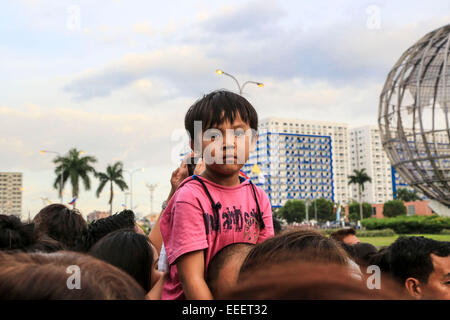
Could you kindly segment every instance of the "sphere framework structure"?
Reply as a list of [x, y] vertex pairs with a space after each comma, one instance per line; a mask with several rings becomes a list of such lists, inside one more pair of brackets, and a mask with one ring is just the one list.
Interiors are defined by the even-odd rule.
[[450, 131], [449, 127], [450, 89], [450, 24], [426, 34], [403, 54], [389, 73], [380, 97], [378, 121], [383, 146], [394, 168], [405, 181], [411, 186], [428, 197], [450, 206]]

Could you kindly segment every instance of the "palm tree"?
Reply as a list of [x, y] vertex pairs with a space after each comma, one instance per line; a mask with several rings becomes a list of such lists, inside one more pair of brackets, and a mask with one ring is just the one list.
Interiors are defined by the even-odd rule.
[[399, 200], [401, 200], [405, 202], [421, 200], [416, 190], [409, 190], [406, 188], [399, 188], [395, 193], [395, 198]]
[[362, 193], [364, 190], [364, 183], [372, 181], [365, 171], [366, 169], [364, 168], [360, 170], [354, 169], [356, 170], [353, 170], [354, 175], [352, 175], [348, 176], [349, 181], [348, 183], [349, 185], [353, 184], [358, 185], [359, 196], [360, 214], [361, 221], [363, 218], [363, 212], [362, 197]]
[[121, 191], [129, 188], [123, 178], [123, 163], [119, 161], [112, 165], [107, 166], [106, 172], [100, 172], [96, 174], [97, 178], [101, 181], [97, 189], [96, 194], [97, 198], [99, 197], [105, 185], [110, 181], [110, 197], [109, 201], [110, 209], [110, 214], [112, 214], [112, 206], [114, 193], [113, 190], [113, 185], [115, 184], [119, 187]]
[[[55, 173], [57, 176], [53, 185], [55, 189], [62, 190], [67, 180], [70, 178], [70, 182], [72, 187], [72, 196], [78, 199], [79, 195], [79, 181], [80, 177], [83, 182], [85, 190], [90, 190], [90, 179], [89, 174], [91, 173], [95, 174], [95, 169], [90, 165], [98, 161], [95, 157], [89, 156], [81, 157], [82, 152], [77, 150], [75, 147], [68, 152], [67, 156], [58, 156], [52, 161], [56, 164]], [[61, 174], [62, 176], [62, 188], [58, 188], [61, 183]]]

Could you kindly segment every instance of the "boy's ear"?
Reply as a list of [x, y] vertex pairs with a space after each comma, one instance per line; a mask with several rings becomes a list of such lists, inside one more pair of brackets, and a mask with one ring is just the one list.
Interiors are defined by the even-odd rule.
[[422, 291], [421, 285], [419, 280], [411, 277], [405, 280], [405, 287], [407, 291], [410, 296], [416, 299], [421, 299], [423, 294]]

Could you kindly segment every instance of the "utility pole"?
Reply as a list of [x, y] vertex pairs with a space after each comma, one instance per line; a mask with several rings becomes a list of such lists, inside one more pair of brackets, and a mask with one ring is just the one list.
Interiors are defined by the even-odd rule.
[[146, 184], [146, 186], [149, 190], [150, 194], [150, 214], [154, 213], [153, 212], [153, 199], [154, 191], [158, 185], [158, 183], [154, 184]]

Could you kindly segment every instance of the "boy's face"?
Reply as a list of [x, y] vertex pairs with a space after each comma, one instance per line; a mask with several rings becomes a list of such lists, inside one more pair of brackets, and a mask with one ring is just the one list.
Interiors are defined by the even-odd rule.
[[240, 170], [248, 159], [250, 153], [256, 141], [256, 135], [252, 140], [253, 133], [249, 125], [243, 121], [240, 116], [237, 116], [232, 124], [227, 121], [203, 132], [202, 149], [202, 155], [207, 168], [220, 174], [227, 175], [234, 174]]

